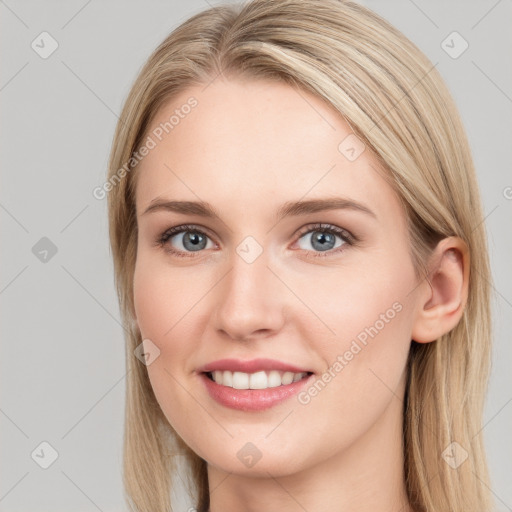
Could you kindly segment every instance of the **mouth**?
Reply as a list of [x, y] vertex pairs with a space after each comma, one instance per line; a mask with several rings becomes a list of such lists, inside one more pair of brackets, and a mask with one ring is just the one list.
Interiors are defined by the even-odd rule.
[[275, 406], [287, 400], [299, 392], [313, 377], [313, 372], [304, 367], [293, 365], [279, 360], [264, 358], [258, 358], [250, 360], [230, 359], [223, 359], [211, 362], [201, 367], [196, 370], [210, 398], [225, 407], [242, 411], [261, 411]]
[[209, 397], [222, 406], [231, 409], [256, 412], [265, 410], [283, 403], [298, 393], [313, 379], [313, 372], [301, 367], [275, 360], [267, 359], [255, 359], [248, 361], [233, 359], [223, 359], [208, 364], [198, 369], [197, 373], [200, 378]]
[[262, 390], [287, 386], [308, 378], [313, 373], [307, 371], [301, 372], [297, 372], [274, 370], [263, 370], [252, 373], [248, 373], [239, 371], [221, 370], [216, 370], [202, 373], [210, 380], [220, 386], [241, 390]]

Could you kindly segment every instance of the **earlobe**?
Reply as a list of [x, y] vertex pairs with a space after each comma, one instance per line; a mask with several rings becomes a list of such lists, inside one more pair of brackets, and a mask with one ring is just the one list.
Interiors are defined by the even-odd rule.
[[434, 341], [454, 328], [461, 319], [467, 300], [469, 281], [469, 251], [464, 241], [458, 237], [449, 237], [440, 241], [429, 260], [429, 277], [420, 288], [418, 296], [417, 313], [411, 337], [415, 341], [422, 343]]

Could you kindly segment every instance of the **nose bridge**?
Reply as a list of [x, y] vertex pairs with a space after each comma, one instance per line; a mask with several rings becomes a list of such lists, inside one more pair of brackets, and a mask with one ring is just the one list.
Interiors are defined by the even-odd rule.
[[231, 263], [231, 270], [228, 275], [225, 293], [227, 299], [230, 295], [238, 304], [242, 304], [252, 295], [253, 298], [268, 285], [270, 271], [267, 258], [262, 255], [253, 261], [247, 261], [238, 254], [234, 254]]
[[265, 252], [255, 253], [256, 248], [250, 245], [250, 240], [247, 246], [243, 242], [233, 253], [230, 261], [231, 268], [219, 288], [218, 299], [216, 303], [216, 329], [224, 331], [232, 338], [241, 339], [249, 337], [257, 331], [273, 331], [279, 328], [283, 318], [282, 290], [279, 290], [279, 281], [269, 268], [269, 261]]

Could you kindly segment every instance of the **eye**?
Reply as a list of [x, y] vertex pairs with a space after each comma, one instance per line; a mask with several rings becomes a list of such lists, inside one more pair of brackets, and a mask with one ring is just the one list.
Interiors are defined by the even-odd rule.
[[320, 256], [321, 257], [330, 255], [333, 253], [337, 253], [344, 249], [344, 245], [353, 245], [355, 242], [355, 237], [345, 230], [336, 226], [328, 224], [317, 224], [312, 226], [307, 226], [301, 230], [298, 242], [299, 248], [317, 254], [313, 254], [314, 257]]
[[[330, 224], [315, 224], [306, 226], [300, 230], [297, 243], [301, 249], [313, 254], [314, 257], [323, 257], [338, 253], [344, 249], [346, 245], [353, 245], [357, 242], [357, 238], [346, 230]], [[178, 257], [194, 257], [194, 253], [198, 253], [205, 249], [210, 249], [216, 247], [206, 232], [194, 225], [180, 225], [168, 229], [157, 237], [156, 244], [168, 252]]]
[[207, 242], [211, 241], [206, 233], [192, 225], [182, 225], [168, 229], [158, 237], [157, 244], [162, 247], [167, 251], [174, 254], [179, 257], [186, 257], [193, 256], [192, 252], [199, 252], [204, 249], [208, 249], [212, 248], [212, 242], [209, 246]]

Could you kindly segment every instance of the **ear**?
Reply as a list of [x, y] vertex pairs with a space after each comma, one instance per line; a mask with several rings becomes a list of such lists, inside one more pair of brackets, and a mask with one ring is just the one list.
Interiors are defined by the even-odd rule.
[[440, 241], [429, 258], [428, 267], [428, 279], [425, 279], [419, 288], [416, 316], [413, 326], [411, 337], [415, 342], [424, 343], [434, 341], [454, 328], [461, 318], [467, 301], [469, 282], [469, 271], [470, 255], [466, 244], [460, 237], [448, 237]]

